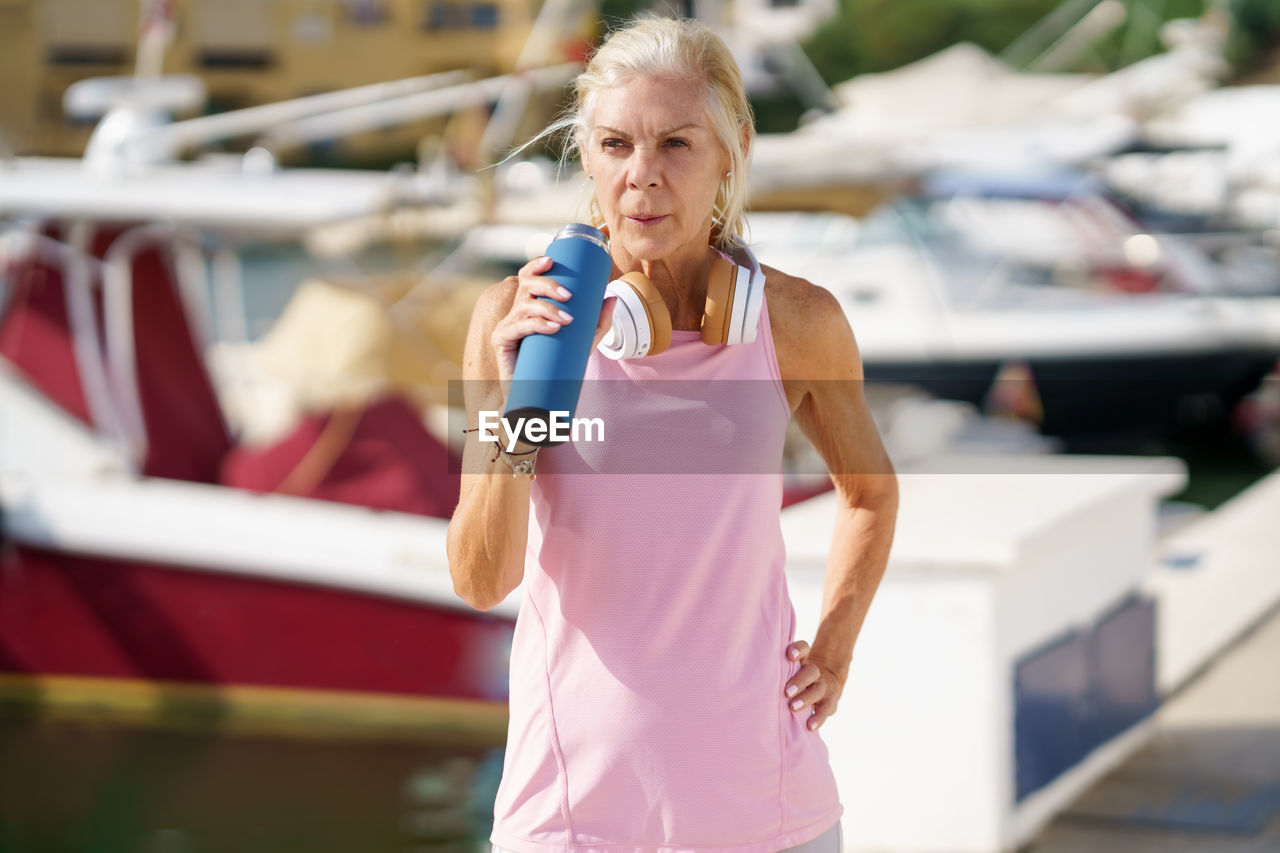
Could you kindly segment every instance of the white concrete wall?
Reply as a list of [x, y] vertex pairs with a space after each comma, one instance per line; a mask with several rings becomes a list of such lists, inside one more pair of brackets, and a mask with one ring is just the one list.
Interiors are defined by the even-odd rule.
[[[864, 628], [838, 712], [820, 731], [829, 749], [845, 815], [843, 821], [846, 850], [948, 850], [957, 853], [995, 849], [1000, 834], [1002, 767], [996, 758], [1002, 751], [1002, 720], [991, 589], [976, 575], [939, 578], [897, 573], [883, 585]], [[797, 637], [811, 638], [816, 628], [822, 588], [811, 573], [791, 578], [797, 613]]]
[[1280, 474], [1273, 474], [1224, 505], [1171, 536], [1160, 548], [1163, 559], [1148, 584], [1159, 603], [1157, 678], [1161, 691], [1176, 690], [1280, 601]]
[[[971, 461], [969, 474], [955, 468], [929, 475], [903, 474], [899, 530], [889, 567], [860, 636], [838, 713], [822, 727], [846, 813], [843, 823], [847, 851], [931, 851], [961, 853], [1008, 850], [1024, 842], [1081, 789], [1141, 745], [1144, 726], [1105, 745], [1020, 804], [1015, 797], [1013, 672], [1018, 658], [1073, 627], [1088, 625], [1140, 585], [1152, 566], [1156, 501], [1186, 480], [1180, 464], [1172, 460], [1120, 461], [1040, 457]], [[818, 626], [825, 563], [835, 512], [834, 496], [827, 495], [784, 510], [783, 527], [788, 547], [788, 580], [797, 615], [797, 637], [811, 640]]]

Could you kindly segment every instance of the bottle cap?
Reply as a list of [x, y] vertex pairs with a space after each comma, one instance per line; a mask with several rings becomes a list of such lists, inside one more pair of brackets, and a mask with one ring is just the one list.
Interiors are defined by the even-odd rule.
[[594, 243], [604, 250], [608, 251], [607, 239], [603, 231], [587, 224], [577, 223], [571, 223], [560, 228], [552, 241], [570, 237], [584, 239]]

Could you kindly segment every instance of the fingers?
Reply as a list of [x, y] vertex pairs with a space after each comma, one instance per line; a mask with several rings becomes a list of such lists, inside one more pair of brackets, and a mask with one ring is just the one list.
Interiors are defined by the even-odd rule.
[[551, 322], [563, 325], [573, 318], [557, 303], [563, 303], [571, 297], [570, 291], [554, 280], [539, 274], [549, 270], [552, 265], [551, 259], [545, 256], [534, 259], [523, 266], [516, 277], [517, 289], [507, 319], [516, 320], [532, 317], [541, 317]]
[[811, 731], [815, 731], [834, 713], [838, 700], [838, 690], [824, 677], [819, 677], [818, 681], [798, 694], [790, 703], [793, 713], [802, 715], [808, 713], [809, 717], [806, 721], [806, 727]]
[[[516, 275], [508, 277], [508, 282], [516, 286], [506, 315], [495, 325], [489, 339], [497, 363], [500, 381], [507, 382], [512, 378], [520, 343], [524, 338], [534, 334], [552, 335], [565, 325], [574, 321], [573, 316], [562, 305], [572, 297], [570, 290], [543, 274], [551, 270], [553, 262], [548, 256], [540, 256], [523, 265]], [[611, 297], [605, 300], [595, 329], [593, 347], [601, 341], [611, 328], [613, 311], [616, 299]]]
[[523, 338], [536, 333], [553, 334], [560, 328], [573, 320], [572, 316], [559, 305], [571, 296], [570, 292], [554, 280], [538, 274], [551, 268], [551, 259], [541, 256], [524, 265], [517, 276], [517, 290], [507, 315], [498, 323], [492, 334], [492, 343], [500, 352], [513, 349]]
[[803, 664], [799, 670], [784, 686], [785, 700], [793, 714], [808, 715], [805, 726], [811, 731], [815, 731], [834, 713], [839, 696], [840, 688], [835, 675], [825, 668], [807, 661], [812, 648], [806, 641], [796, 641], [787, 647], [787, 659]]
[[492, 338], [493, 343], [500, 348], [506, 345], [512, 344], [529, 335], [537, 333], [552, 334], [565, 324], [557, 319], [552, 319], [539, 312], [519, 318], [511, 318], [502, 322], [494, 331]]
[[796, 675], [788, 681], [784, 691], [787, 697], [789, 706], [792, 711], [799, 712], [813, 705], [827, 695], [829, 688], [824, 679], [822, 671], [815, 664], [805, 664]]
[[834, 713], [836, 706], [836, 701], [834, 697], [829, 697], [815, 704], [812, 714], [806, 724], [806, 727], [811, 731], [815, 731]]
[[516, 303], [527, 300], [531, 297], [544, 297], [561, 302], [568, 300], [571, 295], [570, 291], [551, 278], [540, 275], [550, 270], [553, 265], [550, 258], [543, 256], [526, 263], [519, 271], [517, 276], [520, 285]]
[[542, 255], [530, 259], [525, 265], [521, 267], [517, 274], [521, 277], [537, 275], [550, 269], [553, 264], [550, 257], [546, 255]]

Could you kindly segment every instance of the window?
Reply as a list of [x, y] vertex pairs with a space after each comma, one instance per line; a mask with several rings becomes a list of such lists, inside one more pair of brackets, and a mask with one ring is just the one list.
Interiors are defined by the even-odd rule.
[[390, 16], [385, 0], [342, 0], [347, 20], [353, 23], [364, 25], [373, 25], [385, 23]]
[[424, 27], [429, 30], [443, 30], [458, 29], [465, 26], [465, 19], [464, 12], [458, 3], [447, 0], [433, 0], [427, 8], [424, 20]]
[[40, 22], [49, 46], [46, 55], [47, 62], [56, 65], [87, 66], [118, 66], [131, 60], [136, 26], [136, 7], [123, 2], [97, 2], [93, 0], [44, 0], [39, 6]]
[[473, 5], [471, 9], [472, 26], [481, 29], [493, 29], [497, 27], [499, 15], [497, 4], [490, 2], [481, 2]]
[[48, 64], [84, 66], [115, 66], [124, 64], [128, 58], [128, 51], [122, 46], [73, 44], [71, 45], [54, 45], [49, 48], [47, 58]]
[[224, 69], [264, 69], [275, 65], [275, 56], [270, 50], [248, 49], [239, 50], [227, 48], [215, 49], [207, 48], [198, 52], [198, 62], [202, 67], [215, 70]]
[[451, 0], [433, 0], [425, 9], [423, 20], [423, 27], [428, 30], [441, 31], [471, 28], [480, 29], [495, 29], [499, 23], [499, 10], [496, 2], [479, 2], [471, 4], [465, 4]]
[[189, 16], [191, 37], [200, 64], [207, 68], [262, 68], [275, 64], [272, 46], [276, 41], [271, 13], [273, 5], [259, 0], [219, 0], [215, 2], [190, 3]]
[[31, 4], [39, 9], [41, 25], [48, 43], [54, 45], [96, 46], [105, 45], [125, 47], [134, 41], [137, 24], [137, 4], [114, 0], [43, 0], [38, 4]]

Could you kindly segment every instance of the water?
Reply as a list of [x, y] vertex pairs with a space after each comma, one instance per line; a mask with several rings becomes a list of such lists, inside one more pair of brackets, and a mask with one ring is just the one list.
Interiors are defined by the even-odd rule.
[[486, 851], [503, 751], [467, 749], [444, 744], [267, 737], [208, 731], [197, 732], [8, 715], [0, 716], [0, 850], [4, 853], [184, 853], [200, 851], [343, 853], [475, 853]]

